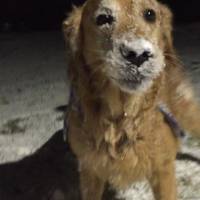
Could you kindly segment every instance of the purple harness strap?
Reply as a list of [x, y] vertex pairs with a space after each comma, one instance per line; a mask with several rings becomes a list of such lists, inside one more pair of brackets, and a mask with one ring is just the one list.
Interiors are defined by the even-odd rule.
[[185, 131], [183, 130], [176, 119], [173, 115], [169, 110], [165, 104], [160, 104], [158, 107], [160, 111], [164, 116], [164, 118], [166, 122], [169, 126], [174, 134], [175, 137], [180, 138], [181, 138], [181, 139], [185, 137], [186, 135]]

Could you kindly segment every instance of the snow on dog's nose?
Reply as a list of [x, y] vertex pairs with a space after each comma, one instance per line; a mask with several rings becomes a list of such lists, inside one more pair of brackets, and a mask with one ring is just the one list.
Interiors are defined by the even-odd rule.
[[126, 41], [121, 44], [119, 48], [120, 48], [120, 52], [123, 58], [131, 64], [133, 64], [139, 67], [145, 62], [149, 60], [149, 58], [153, 57], [154, 55], [153, 48], [151, 43], [143, 39], [137, 39], [137, 40], [130, 42]]

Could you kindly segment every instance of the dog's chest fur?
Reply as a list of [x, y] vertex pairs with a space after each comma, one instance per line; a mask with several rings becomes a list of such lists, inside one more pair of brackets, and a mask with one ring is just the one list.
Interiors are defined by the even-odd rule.
[[[81, 106], [81, 112], [73, 109], [69, 113], [69, 138], [71, 145], [79, 160], [80, 168], [90, 168], [100, 177], [108, 181], [115, 187], [125, 188], [134, 181], [142, 178], [151, 176], [153, 166], [157, 161], [153, 159], [156, 158], [156, 154], [162, 155], [162, 144], [166, 142], [165, 135], [168, 135], [169, 129], [164, 123], [162, 116], [156, 108], [158, 93], [157, 87], [155, 86], [148, 95], [135, 97], [121, 96], [120, 92], [116, 91], [112, 88], [112, 93], [108, 88], [104, 90], [104, 94], [106, 93], [107, 99], [82, 99]], [[162, 128], [162, 134], [159, 132]]]

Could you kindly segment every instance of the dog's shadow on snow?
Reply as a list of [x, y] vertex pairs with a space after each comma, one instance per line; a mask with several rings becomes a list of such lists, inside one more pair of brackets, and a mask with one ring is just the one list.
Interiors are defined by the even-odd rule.
[[[80, 196], [79, 185], [79, 178], [78, 165], [77, 160], [75, 156], [70, 150], [68, 146], [63, 139], [63, 134], [62, 130], [55, 133], [49, 140], [49, 141], [33, 154], [17, 162], [9, 163], [0, 165], [0, 199], [3, 200], [81, 200]], [[104, 195], [104, 200], [110, 200], [114, 199], [114, 191], [107, 189]]]

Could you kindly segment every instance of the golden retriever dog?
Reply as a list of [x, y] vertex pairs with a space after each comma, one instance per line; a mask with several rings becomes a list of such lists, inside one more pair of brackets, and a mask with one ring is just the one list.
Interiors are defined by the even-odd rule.
[[156, 200], [176, 200], [175, 160], [180, 140], [173, 133], [169, 125], [165, 122], [164, 117], [158, 108], [160, 104], [164, 103], [184, 129], [194, 133], [200, 132], [200, 112], [189, 83], [185, 76], [183, 68], [178, 61], [173, 45], [171, 24], [172, 16], [168, 8], [155, 0], [89, 0], [80, 8], [75, 8], [69, 17], [63, 23], [65, 39], [69, 49], [69, 73], [71, 84], [71, 90], [70, 102], [67, 117], [68, 138], [71, 148], [79, 160], [80, 179], [82, 200], [101, 200], [105, 185], [109, 183], [115, 189], [126, 189], [135, 182], [147, 179], [151, 186]]

